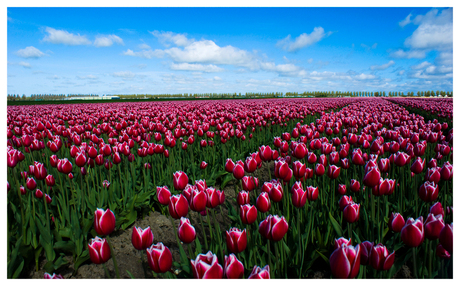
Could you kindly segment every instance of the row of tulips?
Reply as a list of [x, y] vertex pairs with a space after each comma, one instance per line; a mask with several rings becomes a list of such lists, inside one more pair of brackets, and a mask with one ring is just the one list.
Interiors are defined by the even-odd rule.
[[[142, 214], [148, 213], [152, 208], [167, 213], [157, 198], [157, 186], [171, 185], [173, 171], [184, 168], [193, 181], [202, 178], [212, 185], [219, 183], [222, 188], [233, 178], [219, 168], [228, 157], [241, 158], [250, 150], [261, 144], [267, 144], [273, 136], [288, 128], [293, 128], [296, 120], [313, 121], [323, 110], [338, 109], [354, 101], [353, 99], [339, 99], [326, 101], [309, 99], [296, 99], [287, 103], [279, 100], [213, 101], [170, 103], [126, 103], [31, 106], [8, 106], [7, 136], [8, 196], [8, 277], [17, 277], [26, 271], [24, 266], [35, 260], [36, 271], [43, 253], [47, 261], [45, 268], [50, 274], [68, 262], [64, 258], [64, 254], [72, 254], [76, 269], [91, 257], [85, 242], [98, 234], [91, 228], [93, 212], [98, 208], [110, 208], [117, 216], [117, 228], [126, 229]], [[172, 186], [171, 193], [177, 196], [179, 190]]]

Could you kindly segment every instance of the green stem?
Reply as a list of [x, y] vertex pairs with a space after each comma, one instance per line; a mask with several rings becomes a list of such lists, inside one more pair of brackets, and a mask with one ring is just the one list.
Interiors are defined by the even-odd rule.
[[429, 277], [427, 278], [432, 278], [432, 249], [431, 245], [432, 247], [432, 243], [430, 240], [428, 243], [428, 257], [429, 255], [428, 262], [428, 273]]
[[416, 279], [418, 279], [418, 276], [416, 262], [416, 247], [414, 247], [412, 248], [413, 260], [413, 272], [415, 276]]
[[110, 274], [109, 273], [105, 263], [102, 264], [103, 267], [107, 278], [111, 278]]
[[267, 251], [268, 263], [270, 271], [269, 272], [271, 278], [272, 276], [272, 268], [270, 258], [271, 254], [270, 256], [270, 240], [267, 240]]
[[199, 217], [202, 230], [205, 243], [206, 250], [207, 248], [208, 250], [208, 242], [206, 232], [205, 232], [203, 220], [201, 214], [198, 214]]
[[113, 251], [112, 244], [111, 244], [109, 236], [106, 236], [106, 239], [108, 243], [110, 250], [112, 258], [114, 265], [116, 275], [117, 279], [121, 279], [120, 278], [118, 267], [116, 260], [115, 255]]

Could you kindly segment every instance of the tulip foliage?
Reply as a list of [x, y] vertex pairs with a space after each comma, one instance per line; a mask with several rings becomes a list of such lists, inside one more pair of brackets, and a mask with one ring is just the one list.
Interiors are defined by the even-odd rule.
[[24, 277], [27, 265], [34, 261], [38, 271], [41, 254], [46, 258], [45, 277], [58, 277], [60, 268], [68, 262], [64, 257], [69, 254], [76, 269], [84, 263], [103, 264], [116, 256], [109, 239], [116, 230], [125, 230], [153, 209], [168, 217], [174, 229], [181, 261], [174, 261], [170, 249], [161, 242], [155, 243], [150, 228], [135, 227], [132, 234], [133, 248], [142, 253], [155, 277], [172, 278], [310, 278], [317, 270], [337, 278], [397, 278], [402, 265], [409, 264], [413, 278], [452, 278], [453, 232], [452, 197], [453, 157], [452, 101], [390, 99], [285, 99], [160, 102], [107, 103], [72, 105], [9, 106], [7, 118], [8, 242], [8, 278]]

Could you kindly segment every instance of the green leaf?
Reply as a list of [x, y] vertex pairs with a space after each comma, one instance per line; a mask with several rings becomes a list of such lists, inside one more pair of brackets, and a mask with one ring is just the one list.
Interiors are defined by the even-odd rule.
[[126, 216], [124, 221], [126, 221], [121, 225], [121, 229], [125, 230], [127, 228], [136, 220], [137, 216], [137, 211], [133, 210]]
[[135, 278], [127, 269], [126, 271], [130, 277], [131, 279], [135, 279]]
[[329, 259], [323, 254], [317, 250], [316, 251], [320, 256], [326, 263], [329, 263]]
[[220, 186], [221, 189], [224, 189], [227, 184], [233, 180], [233, 175], [229, 173], [229, 174], [226, 175], [223, 180]]
[[10, 277], [14, 279], [19, 277], [22, 271], [24, 264], [24, 260], [21, 258], [22, 261], [21, 262], [14, 272], [12, 277]]
[[195, 255], [199, 255], [198, 254], [202, 253], [202, 247], [200, 242], [198, 238], [198, 235], [195, 240]]
[[76, 272], [80, 265], [85, 262], [85, 261], [89, 259], [89, 255], [88, 250], [84, 250], [86, 251], [83, 251], [81, 256], [76, 259], [75, 266], [74, 265], [75, 269], [75, 273]]
[[74, 253], [75, 249], [75, 243], [72, 241], [60, 241], [55, 243], [54, 248], [56, 250], [60, 250], [62, 251]]
[[48, 242], [44, 241], [43, 236], [44, 235], [40, 234], [39, 240], [41, 244], [45, 250], [46, 259], [51, 262], [54, 261], [55, 257], [55, 253], [54, 251], [52, 242]]
[[290, 257], [291, 251], [290, 249], [284, 240], [282, 240], [282, 245], [288, 257], [289, 255]]
[[63, 228], [59, 230], [59, 235], [66, 238], [70, 238], [71, 236], [71, 229], [67, 227], [68, 228]]
[[361, 243], [361, 239], [360, 241], [359, 237], [355, 231], [352, 231], [356, 242], [360, 244]]

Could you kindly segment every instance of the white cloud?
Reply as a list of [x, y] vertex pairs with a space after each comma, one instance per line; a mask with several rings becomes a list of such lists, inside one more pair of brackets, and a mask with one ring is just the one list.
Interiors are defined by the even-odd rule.
[[403, 27], [410, 23], [411, 22], [410, 17], [411, 19], [412, 14], [409, 14], [405, 19], [399, 22], [399, 24], [402, 28]]
[[361, 80], [367, 80], [374, 79], [377, 77], [374, 75], [361, 73], [361, 74], [354, 76], [354, 79]]
[[147, 50], [152, 48], [148, 45], [144, 43], [140, 44], [138, 46], [139, 49]]
[[453, 55], [452, 51], [447, 51], [449, 52], [443, 52], [439, 53], [438, 58], [437, 56], [436, 61], [443, 65], [453, 65]]
[[19, 65], [24, 67], [25, 68], [31, 68], [31, 67], [30, 63], [21, 61], [20, 63], [19, 61]]
[[210, 64], [208, 65], [197, 64], [181, 63], [172, 63], [169, 67], [173, 70], [193, 71], [213, 72], [220, 72], [225, 70], [215, 65]]
[[398, 51], [394, 51], [390, 53], [390, 56], [396, 58], [408, 58], [406, 59], [416, 58], [418, 59], [425, 58], [426, 54], [426, 52], [422, 50], [413, 50], [405, 51], [401, 49], [396, 50]]
[[398, 72], [398, 76], [399, 74], [400, 76], [404, 74], [405, 72], [405, 70], [401, 70]]
[[24, 58], [39, 58], [45, 55], [45, 54], [38, 49], [32, 46], [28, 46], [27, 48], [21, 49], [16, 52], [16, 56], [17, 55]]
[[426, 68], [426, 67], [431, 65], [432, 64], [426, 61], [423, 62], [417, 65], [413, 66], [411, 66], [411, 68], [417, 70], [421, 69]]
[[91, 80], [98, 79], [98, 77], [90, 74], [91, 75], [83, 76], [77, 76], [78, 79], [89, 79]]
[[162, 50], [157, 49], [155, 50], [145, 50], [137, 52], [135, 52], [132, 50], [128, 49], [128, 50], [123, 52], [123, 54], [128, 56], [132, 56], [150, 59], [153, 58], [162, 58], [164, 55], [164, 51]]
[[87, 36], [82, 36], [79, 34], [76, 35], [68, 32], [64, 30], [59, 30], [49, 27], [48, 26], [45, 30], [48, 35], [46, 35], [43, 39], [43, 41], [48, 42], [55, 44], [76, 45], [84, 45], [91, 44], [91, 40], [90, 42], [86, 37]]
[[113, 45], [113, 43], [118, 43], [116, 44], [124, 45], [124, 43], [122, 39], [116, 35], [112, 34], [113, 35], [105, 35], [97, 36], [94, 42], [94, 45], [97, 47], [108, 47]]
[[430, 11], [425, 15], [418, 15], [413, 21], [414, 24], [418, 25], [418, 28], [414, 31], [412, 35], [405, 40], [404, 44], [409, 47], [423, 49], [438, 49], [443, 50], [448, 49], [452, 49], [453, 43], [453, 19], [452, 8], [442, 10], [438, 15], [438, 10], [434, 9]]
[[299, 36], [292, 41], [291, 39], [291, 35], [289, 35], [285, 38], [279, 41], [278, 41], [277, 45], [290, 52], [292, 52], [311, 45], [321, 40], [325, 37], [330, 35], [332, 32], [325, 33], [323, 27], [315, 27], [313, 31], [310, 34], [304, 33]]
[[309, 58], [311, 59], [307, 59], [309, 60], [307, 61], [309, 64], [313, 63], [313, 58]]
[[182, 47], [186, 46], [190, 44], [195, 40], [193, 39], [188, 39], [186, 35], [187, 34], [181, 34], [170, 32], [164, 32], [162, 31], [160, 32], [156, 30], [154, 31], [149, 33], [158, 38], [161, 43], [168, 47], [169, 47], [169, 43], [173, 43], [177, 46], [182, 46]]
[[113, 78], [114, 77], [118, 77], [126, 79], [134, 78], [135, 76], [135, 74], [130, 71], [119, 71], [121, 72], [116, 72], [112, 73]]
[[370, 49], [374, 49], [376, 48], [378, 44], [376, 43], [375, 43], [371, 46], [369, 46], [363, 43], [361, 43], [361, 47], [365, 48], [367, 51], [372, 50]]
[[217, 76], [216, 75], [213, 79], [216, 81], [220, 81], [223, 79], [221, 78]]
[[388, 63], [381, 65], [374, 65], [369, 68], [372, 70], [384, 70], [391, 66], [395, 64], [396, 63], [392, 60], [391, 59]]

